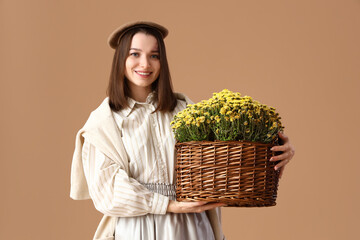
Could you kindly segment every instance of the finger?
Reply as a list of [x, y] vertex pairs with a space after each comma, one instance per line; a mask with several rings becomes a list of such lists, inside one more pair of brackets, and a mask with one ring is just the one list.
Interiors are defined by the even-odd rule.
[[289, 160], [287, 159], [283, 161], [282, 161], [274, 167], [275, 169], [276, 170], [277, 170], [282, 167], [289, 163]]
[[212, 208], [226, 205], [226, 203], [218, 202], [214, 203], [209, 203], [203, 206], [206, 207], [211, 207]]
[[270, 161], [279, 161], [287, 159], [290, 157], [290, 153], [289, 152], [285, 152], [279, 155], [275, 156], [274, 156], [270, 158]]
[[289, 146], [287, 144], [285, 145], [274, 146], [269, 150], [273, 151], [278, 152], [283, 152], [289, 150]]
[[191, 208], [192, 207], [199, 207], [204, 205], [208, 203], [209, 202], [203, 201], [193, 201], [189, 202], [191, 201], [185, 202], [186, 201], [180, 203], [185, 207]]
[[279, 132], [279, 134], [278, 134], [281, 139], [285, 142], [289, 141], [288, 140], [288, 138], [283, 132]]
[[202, 212], [208, 210], [215, 209], [213, 208], [221, 207], [227, 205], [224, 203], [210, 203], [205, 205], [204, 205], [199, 208], [198, 211]]

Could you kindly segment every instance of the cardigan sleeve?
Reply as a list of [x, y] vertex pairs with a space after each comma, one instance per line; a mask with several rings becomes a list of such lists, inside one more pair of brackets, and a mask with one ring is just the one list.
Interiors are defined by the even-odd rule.
[[82, 156], [85, 175], [89, 190], [89, 193], [96, 209], [106, 215], [118, 217], [127, 217], [144, 215], [149, 213], [156, 214], [165, 214], [169, 202], [169, 198], [163, 195], [149, 191], [149, 190], [137, 181], [129, 176], [120, 166], [110, 159], [85, 139], [82, 150]]

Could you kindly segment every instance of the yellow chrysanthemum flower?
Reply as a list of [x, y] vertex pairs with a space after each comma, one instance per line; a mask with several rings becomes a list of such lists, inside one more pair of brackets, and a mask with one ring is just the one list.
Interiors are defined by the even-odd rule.
[[[234, 92], [225, 89], [220, 92], [213, 94], [212, 98], [193, 104], [189, 104], [186, 108], [175, 115], [171, 125], [177, 140], [186, 141], [194, 140], [198, 139], [203, 140], [204, 136], [210, 136], [215, 133], [219, 140], [239, 140], [262, 141], [270, 141], [274, 139], [278, 132], [283, 129], [280, 120], [279, 114], [275, 112], [275, 108], [264, 105], [253, 99], [249, 96], [242, 97], [240, 93]], [[256, 131], [256, 134], [252, 134], [252, 131]]]

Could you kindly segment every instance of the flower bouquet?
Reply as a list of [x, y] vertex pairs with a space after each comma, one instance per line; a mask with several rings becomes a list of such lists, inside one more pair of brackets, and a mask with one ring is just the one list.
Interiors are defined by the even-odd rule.
[[186, 108], [175, 115], [171, 123], [177, 143], [175, 147], [177, 152], [176, 175], [176, 193], [178, 201], [196, 201], [225, 202], [228, 206], [249, 207], [276, 206], [279, 171], [273, 169], [277, 163], [268, 161], [275, 154], [269, 149], [277, 144], [279, 132], [283, 130], [279, 115], [274, 108], [261, 104], [249, 97], [225, 89], [218, 93], [214, 93], [212, 98], [193, 104], [189, 104]]

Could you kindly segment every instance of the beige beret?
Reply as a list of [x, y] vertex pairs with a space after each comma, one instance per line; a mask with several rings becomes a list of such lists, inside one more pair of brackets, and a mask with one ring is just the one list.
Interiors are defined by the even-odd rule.
[[129, 30], [134, 28], [141, 27], [145, 27], [154, 29], [160, 32], [164, 39], [168, 34], [168, 30], [164, 27], [156, 23], [147, 21], [135, 21], [137, 22], [133, 22], [127, 23], [122, 25], [116, 29], [109, 35], [108, 39], [108, 43], [111, 48], [116, 49], [119, 40], [122, 35]]

